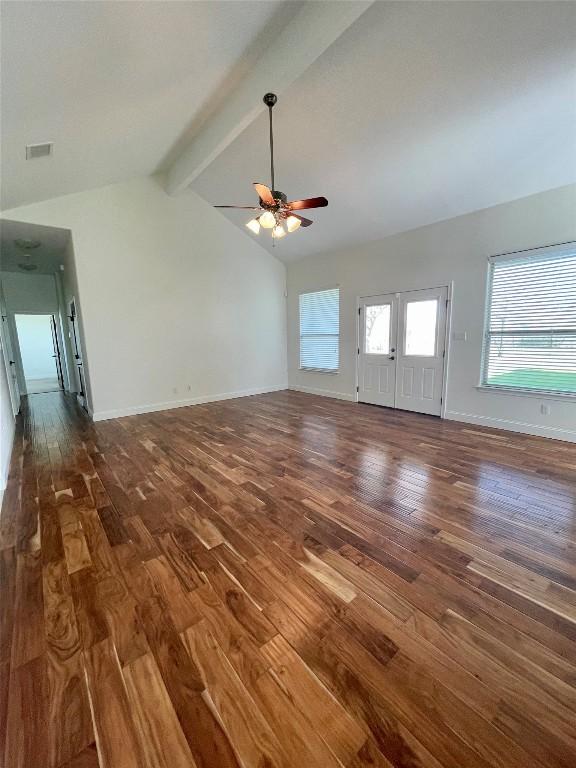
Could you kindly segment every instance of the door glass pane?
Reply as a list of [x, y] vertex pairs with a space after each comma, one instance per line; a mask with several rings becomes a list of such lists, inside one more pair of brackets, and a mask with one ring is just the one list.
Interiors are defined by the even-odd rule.
[[365, 354], [388, 354], [390, 350], [390, 329], [391, 307], [389, 303], [382, 305], [371, 305], [366, 307], [365, 318]]
[[405, 338], [405, 355], [435, 357], [438, 299], [407, 302], [406, 309]]

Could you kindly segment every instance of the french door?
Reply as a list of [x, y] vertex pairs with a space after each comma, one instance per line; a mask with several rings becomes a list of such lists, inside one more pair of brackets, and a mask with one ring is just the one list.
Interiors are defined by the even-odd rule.
[[447, 287], [365, 297], [360, 300], [359, 315], [360, 320], [358, 358], [358, 400], [362, 402], [436, 415], [441, 414], [444, 369], [447, 304]]

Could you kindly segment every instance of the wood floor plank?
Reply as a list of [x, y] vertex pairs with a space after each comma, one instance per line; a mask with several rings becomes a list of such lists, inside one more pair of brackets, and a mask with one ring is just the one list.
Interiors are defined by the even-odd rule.
[[140, 604], [138, 608], [139, 616], [151, 649], [193, 756], [199, 768], [207, 768], [215, 764], [228, 768], [240, 768], [231, 746], [228, 737], [202, 696], [206, 688], [200, 672], [182, 642], [173, 623], [168, 616], [166, 606], [159, 597]]
[[244, 686], [204, 621], [186, 630], [184, 638], [188, 651], [200, 670], [206, 687], [204, 697], [211, 708], [213, 707], [228, 736], [241, 765], [247, 768], [257, 768], [264, 765], [274, 768], [287, 768], [290, 764], [286, 755], [263, 715]]
[[129, 701], [116, 652], [111, 639], [105, 639], [89, 648], [84, 654], [87, 683], [98, 752], [101, 768], [140, 768], [144, 764], [144, 756], [137, 738]]
[[576, 445], [488, 429], [413, 414], [286, 391], [92, 423], [69, 396], [51, 393], [23, 398], [0, 522], [0, 758], [8, 768], [458, 768], [572, 768], [576, 763]]
[[124, 667], [123, 672], [137, 737], [146, 760], [145, 764], [159, 768], [195, 768], [196, 764], [193, 758], [183, 733], [172, 704], [152, 654], [145, 654]]

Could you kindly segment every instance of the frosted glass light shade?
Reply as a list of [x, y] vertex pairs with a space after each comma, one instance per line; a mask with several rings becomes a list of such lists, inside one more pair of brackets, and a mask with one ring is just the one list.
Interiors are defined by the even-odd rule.
[[259, 221], [257, 218], [251, 220], [245, 225], [255, 234], [259, 234], [259, 233], [261, 226]]
[[276, 220], [274, 214], [270, 211], [266, 211], [261, 215], [259, 220], [261, 226], [267, 229], [273, 228], [276, 224]]
[[283, 225], [278, 225], [273, 229], [273, 234], [274, 238], [278, 239], [284, 237], [286, 234], [286, 232], [282, 226]]
[[301, 225], [300, 219], [293, 215], [287, 217], [286, 223], [288, 232], [293, 232], [298, 229]]

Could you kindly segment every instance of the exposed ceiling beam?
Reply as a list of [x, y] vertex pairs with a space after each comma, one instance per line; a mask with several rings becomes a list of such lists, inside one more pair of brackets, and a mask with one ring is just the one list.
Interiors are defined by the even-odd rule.
[[280, 94], [308, 69], [313, 62], [358, 18], [372, 5], [373, 1], [351, 0], [344, 2], [316, 1], [303, 3], [294, 16], [260, 58], [253, 70], [240, 84], [223, 106], [203, 127], [187, 148], [174, 162], [168, 171], [166, 179], [166, 189], [169, 194], [177, 194], [191, 184], [237, 136], [251, 124], [265, 108], [262, 102], [262, 96], [269, 91]]

